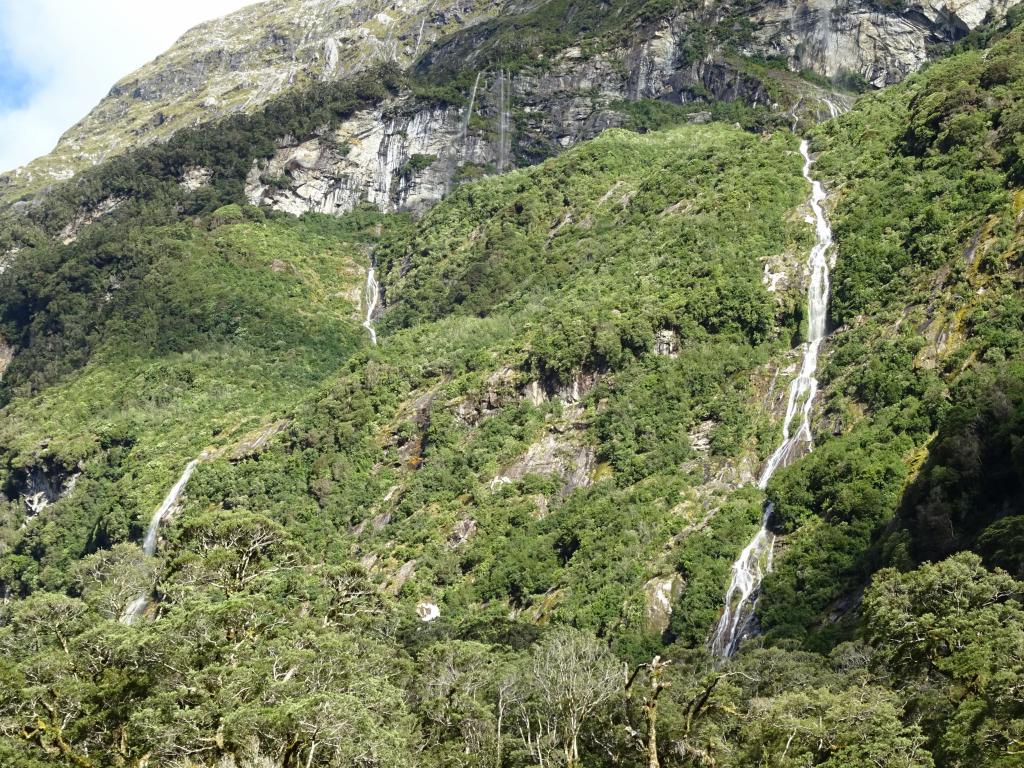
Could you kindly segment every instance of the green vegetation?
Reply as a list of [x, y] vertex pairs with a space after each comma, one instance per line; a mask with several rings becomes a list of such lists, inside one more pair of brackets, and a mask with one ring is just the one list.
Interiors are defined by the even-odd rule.
[[777, 503], [777, 525], [788, 534], [787, 549], [766, 585], [761, 615], [770, 638], [797, 638], [814, 648], [825, 648], [856, 631], [856, 615], [848, 597], [883, 563], [909, 569], [917, 562], [940, 559], [965, 548], [978, 548], [990, 565], [1006, 567], [1019, 574], [1019, 560], [1011, 553], [1021, 496], [1021, 471], [1016, 448], [1023, 435], [1019, 360], [1024, 352], [1020, 215], [1024, 201], [1018, 188], [1016, 122], [1024, 87], [1020, 53], [1024, 31], [1019, 25], [984, 52], [975, 50], [936, 63], [903, 84], [859, 101], [854, 111], [821, 127], [814, 143], [822, 152], [817, 169], [844, 185], [832, 219], [840, 254], [833, 276], [832, 318], [840, 328], [822, 378], [830, 394], [827, 418], [845, 425], [845, 434], [827, 441], [810, 457], [776, 476], [768, 493]]
[[759, 133], [768, 130], [775, 130], [788, 126], [787, 118], [765, 107], [751, 107], [740, 101], [697, 101], [681, 105], [658, 100], [642, 99], [641, 100], [615, 103], [612, 108], [626, 116], [625, 128], [643, 133], [665, 129], [680, 123], [696, 119], [703, 122], [710, 121], [738, 124], [746, 130]]
[[[150, 250], [146, 275], [109, 285], [101, 334], [82, 369], [33, 395], [28, 383], [11, 387], [17, 395], [5, 410], [0, 440], [11, 502], [4, 504], [0, 539], [8, 552], [3, 579], [12, 592], [68, 586], [70, 561], [109, 543], [135, 537], [181, 467], [203, 449], [228, 448], [280, 418], [299, 398], [317, 389], [364, 340], [358, 309], [365, 254], [364, 231], [321, 215], [295, 220], [284, 218], [196, 227], [191, 224], [133, 229], [133, 244]], [[83, 471], [79, 491], [33, 519], [27, 528], [18, 486], [41, 466], [66, 475]], [[211, 221], [239, 219], [241, 208], [235, 216], [221, 208]], [[76, 314], [64, 313], [62, 341]], [[50, 367], [51, 342], [40, 365]], [[61, 304], [73, 308], [74, 290]]]
[[635, 26], [657, 20], [685, 4], [675, 0], [614, 0], [602, 5], [572, 0], [544, 0], [538, 4], [521, 11], [511, 11], [454, 33], [431, 49], [417, 64], [418, 73], [432, 82], [446, 83], [459, 75], [470, 55], [479, 69], [500, 68], [515, 71], [527, 66], [544, 66], [544, 59], [571, 46], [579, 46], [591, 54], [625, 40]]
[[[310, 95], [99, 167], [5, 229], [0, 244], [24, 249], [0, 279], [1, 334], [18, 348], [5, 377], [0, 453], [0, 763], [29, 768], [343, 766], [722, 766], [951, 768], [1019, 765], [1024, 734], [1024, 515], [1024, 335], [1021, 140], [1024, 28], [993, 33], [818, 129], [812, 137], [837, 239], [832, 335], [823, 354], [815, 450], [777, 473], [764, 493], [751, 480], [780, 435], [778, 412], [800, 341], [804, 298], [798, 281], [779, 294], [765, 288], [765, 267], [798, 275], [811, 241], [796, 136], [722, 124], [678, 126], [681, 110], [652, 102], [623, 106], [635, 131], [616, 130], [529, 169], [465, 183], [418, 221], [362, 208], [340, 218], [278, 216], [243, 204], [240, 183], [279, 133], [329, 122], [386, 91], [366, 83]], [[728, 661], [709, 659], [706, 646], [735, 557], [757, 528], [766, 499], [773, 501], [778, 548], [757, 609], [762, 631]], [[548, 2], [514, 18], [550, 26], [551, 38], [493, 36], [487, 56], [531, 55], [574, 34], [590, 44], [624, 21], [642, 23], [651, 3], [545, 20], [570, 5]], [[137, 547], [144, 525], [186, 461], [206, 451], [152, 558]], [[366, 341], [359, 298], [370, 257], [384, 287], [378, 347]], [[121, 207], [62, 245], [67, 224], [111, 198]], [[177, 184], [189, 165], [214, 169], [212, 186], [192, 193]], [[132, 626], [118, 621], [141, 594], [149, 603]], [[27, 504], [38, 491], [53, 497], [44, 509]], [[418, 154], [408, 172], [434, 162]]]

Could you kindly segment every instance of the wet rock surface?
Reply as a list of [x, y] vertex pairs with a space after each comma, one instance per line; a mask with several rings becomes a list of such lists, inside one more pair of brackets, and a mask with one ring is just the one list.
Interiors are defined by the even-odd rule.
[[[791, 114], [794, 119], [824, 120], [848, 106], [849, 98], [803, 81], [788, 83], [776, 97], [766, 83], [726, 58], [712, 52], [692, 62], [682, 52], [694, 26], [717, 23], [712, 11], [685, 12], [637, 31], [626, 45], [596, 54], [586, 54], [578, 47], [568, 47], [542, 70], [528, 68], [513, 74], [481, 68], [468, 103], [460, 107], [420, 106], [411, 97], [401, 97], [379, 109], [362, 111], [333, 131], [302, 142], [286, 141], [267, 164], [254, 167], [245, 189], [250, 201], [295, 214], [311, 211], [341, 214], [365, 201], [383, 210], [424, 211], [451, 191], [462, 177], [532, 164], [626, 122], [622, 103], [647, 98], [682, 104], [705, 100], [738, 101]], [[903, 79], [927, 62], [929, 46], [953, 41], [981, 22], [988, 11], [1003, 12], [1013, 0], [984, 0], [959, 6], [923, 3], [902, 12], [884, 11], [864, 3], [812, 0], [808, 2], [772, 2], [756, 8], [749, 17], [752, 32], [743, 54], [784, 61], [793, 72], [808, 70], [829, 78], [850, 78], [880, 87]], [[434, 50], [419, 65], [420, 71], [473, 67], [478, 33], [469, 31]]]

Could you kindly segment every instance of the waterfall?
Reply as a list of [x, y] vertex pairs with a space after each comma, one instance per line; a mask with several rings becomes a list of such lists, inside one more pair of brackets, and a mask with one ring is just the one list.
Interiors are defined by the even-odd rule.
[[189, 480], [199, 461], [197, 458], [187, 464], [183, 472], [166, 496], [152, 517], [143, 543], [143, 550], [146, 555], [155, 555], [159, 526], [173, 508]]
[[372, 345], [377, 346], [377, 339], [375, 330], [373, 326], [373, 315], [379, 300], [379, 285], [375, 277], [375, 267], [371, 264], [368, 270], [365, 288], [365, 293], [367, 305], [365, 319], [362, 325], [367, 329]]
[[830, 119], [836, 118], [842, 114], [842, 111], [839, 106], [828, 97], [827, 96], [822, 98], [829, 111], [829, 115]]
[[422, 40], [423, 35], [425, 26], [426, 18], [425, 14], [420, 25], [415, 47], [414, 55], [418, 54]]
[[[195, 458], [187, 464], [181, 475], [167, 494], [164, 499], [151, 518], [143, 543], [142, 548], [145, 555], [151, 556], [155, 554], [160, 525], [167, 517], [177, 503], [179, 498], [200, 460]], [[148, 603], [149, 597], [147, 593], [142, 593], [127, 606], [120, 619], [123, 624], [132, 624], [141, 615]]]
[[791, 121], [790, 126], [790, 130], [794, 133], [796, 133], [798, 124], [798, 112], [804, 101], [804, 97], [802, 95], [791, 108], [787, 114]]
[[430, 2], [424, 11], [416, 41], [414, 56], [418, 55], [422, 41], [426, 22], [428, 18], [432, 13], [437, 0], [432, 0]]
[[469, 126], [472, 115], [480, 79], [483, 72], [478, 71], [473, 85], [471, 90], [471, 94], [467, 110], [463, 122], [461, 133], [461, 144], [465, 155]]
[[507, 83], [504, 69], [499, 71], [499, 136], [498, 159], [498, 173], [504, 172], [507, 162], [507, 153], [506, 146], [508, 127], [508, 114], [511, 97], [511, 82]]
[[[819, 386], [815, 377], [820, 347], [825, 336], [829, 285], [829, 267], [827, 254], [832, 244], [832, 232], [822, 207], [826, 194], [821, 183], [812, 179], [808, 140], [803, 140], [799, 150], [804, 160], [803, 177], [812, 185], [810, 204], [816, 229], [816, 240], [808, 261], [810, 276], [807, 295], [808, 313], [808, 337], [803, 346], [803, 358], [799, 374], [790, 384], [786, 412], [783, 424], [783, 439], [768, 460], [758, 480], [758, 487], [764, 489], [777, 469], [813, 447], [811, 428], [811, 410]], [[732, 566], [731, 581], [725, 596], [724, 610], [710, 641], [711, 651], [721, 657], [731, 657], [750, 627], [764, 574], [771, 570], [775, 538], [769, 528], [773, 507], [770, 501], [765, 507], [760, 529]], [[793, 422], [799, 412], [799, 424], [794, 433]]]

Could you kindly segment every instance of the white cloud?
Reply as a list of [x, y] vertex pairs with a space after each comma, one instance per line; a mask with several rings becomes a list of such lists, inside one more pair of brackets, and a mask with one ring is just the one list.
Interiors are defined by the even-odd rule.
[[0, 0], [0, 49], [7, 50], [12, 64], [33, 79], [34, 87], [27, 102], [14, 110], [0, 112], [0, 171], [9, 170], [51, 150], [63, 132], [84, 116], [108, 91], [115, 82], [170, 47], [177, 38], [194, 25], [249, 5], [253, 0]]

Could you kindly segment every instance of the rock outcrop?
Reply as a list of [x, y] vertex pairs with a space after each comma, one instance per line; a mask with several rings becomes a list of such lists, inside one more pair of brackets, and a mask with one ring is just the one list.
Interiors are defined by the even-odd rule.
[[673, 610], [673, 605], [682, 593], [684, 584], [678, 573], [667, 576], [653, 578], [646, 583], [643, 590], [645, 600], [644, 615], [647, 630], [660, 635], [668, 630]]
[[295, 214], [311, 211], [338, 214], [349, 211], [364, 201], [386, 210], [408, 209], [421, 210], [440, 199], [452, 188], [460, 164], [493, 162], [494, 152], [486, 142], [462, 140], [460, 110], [453, 108], [430, 108], [386, 119], [380, 109], [359, 112], [330, 133], [304, 142], [285, 144], [266, 165], [254, 167], [247, 180], [246, 193], [251, 203], [264, 204]]
[[[723, 21], [726, 7], [684, 13], [638, 31], [630, 43], [594, 55], [572, 46], [538, 68], [525, 68], [513, 75], [501, 70], [481, 70], [465, 107], [424, 105], [405, 95], [379, 109], [361, 112], [328, 134], [300, 142], [286, 140], [268, 165], [253, 168], [247, 187], [249, 201], [297, 214], [307, 211], [343, 213], [366, 201], [385, 211], [406, 210], [421, 212], [446, 195], [461, 179], [536, 162], [627, 122], [623, 104], [645, 98], [683, 104], [707, 100], [730, 101], [769, 107], [796, 121], [828, 119], [849, 106], [850, 96], [816, 86], [782, 71], [754, 76], [741, 63], [711, 51], [691, 62], [684, 50], [694, 27]], [[834, 0], [786, 1], [759, 6], [748, 19], [754, 31], [743, 50], [746, 55], [785, 61], [792, 71], [810, 70], [822, 76], [883, 86], [900, 80], [926, 62], [930, 46], [954, 40], [981, 22], [987, 13], [1001, 13], [1016, 0], [982, 0], [956, 8], [936, 2], [896, 12], [863, 3]], [[474, 30], [433, 50], [419, 65], [421, 71], [473, 66], [473, 51], [459, 46], [478, 41]]]
[[529, 447], [526, 453], [492, 480], [490, 484], [492, 489], [497, 489], [503, 485], [515, 482], [529, 475], [560, 478], [562, 484], [561, 495], [567, 495], [577, 488], [588, 487], [591, 483], [595, 460], [594, 448], [567, 436], [554, 434], [549, 434]]
[[[633, 30], [631, 40], [598, 54], [573, 46], [546, 60], [544, 68], [520, 68], [514, 76], [484, 62], [481, 51], [490, 31], [516, 11], [493, 0], [377, 0], [359, 5], [346, 0], [267, 0], [189, 31], [167, 52], [117, 84], [94, 110], [64, 135], [54, 152], [0, 179], [0, 199], [13, 200], [132, 147], [168, 138], [173, 132], [240, 111], [251, 111], [293, 86], [348, 77], [385, 61], [421, 72], [478, 69], [481, 97], [471, 115], [466, 107], [417, 106], [408, 99], [357, 115], [332, 134], [283, 142], [281, 152], [250, 178], [249, 197], [295, 213], [312, 210], [341, 213], [364, 199], [384, 209], [421, 210], [447, 193], [457, 178], [541, 159], [624, 122], [617, 103], [645, 98], [682, 102], [710, 99], [739, 101], [786, 110], [793, 105], [774, 102], [779, 91], [721, 52], [738, 49], [747, 56], [784, 61], [790, 69], [880, 86], [896, 82], [922, 66], [932, 48], [955, 40], [991, 16], [998, 16], [1020, 0], [917, 0], [899, 7], [854, 0], [773, 0], [747, 10], [725, 1], [677, 13]], [[832, 109], [817, 110], [814, 102], [834, 98], [803, 81], [789, 92], [808, 111], [827, 117]], [[714, 44], [695, 57], [691, 42], [694, 30], [706, 30]], [[204, 182], [191, 177], [182, 181], [190, 186]]]
[[30, 517], [39, 513], [48, 506], [58, 501], [73, 491], [81, 473], [78, 467], [69, 468], [49, 460], [43, 459], [37, 465], [14, 470], [8, 476], [7, 485], [0, 498], [20, 499], [26, 515]]
[[750, 17], [755, 29], [754, 39], [743, 51], [750, 55], [783, 57], [794, 71], [808, 69], [826, 77], [857, 76], [877, 87], [894, 83], [920, 68], [928, 58], [930, 46], [954, 41], [979, 25], [989, 15], [1001, 15], [1020, 0], [969, 0], [965, 2], [938, 0], [918, 0], [899, 7], [846, 0], [786, 0], [764, 4]]
[[12, 361], [14, 356], [14, 348], [5, 342], [0, 337], [0, 382], [2, 382], [4, 374]]

